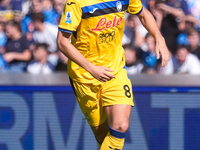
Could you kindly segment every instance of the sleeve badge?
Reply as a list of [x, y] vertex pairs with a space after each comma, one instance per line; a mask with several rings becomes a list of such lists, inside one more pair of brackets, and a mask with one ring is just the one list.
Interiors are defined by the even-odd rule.
[[71, 22], [72, 12], [66, 12], [66, 19], [65, 23], [67, 24], [71, 24]]

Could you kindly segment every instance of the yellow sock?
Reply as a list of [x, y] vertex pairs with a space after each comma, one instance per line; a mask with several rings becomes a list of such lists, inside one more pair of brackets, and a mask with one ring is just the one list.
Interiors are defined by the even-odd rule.
[[109, 126], [109, 131], [104, 140], [100, 148], [100, 150], [122, 150], [122, 149], [124, 145], [125, 133], [122, 133], [113, 129], [110, 127]]

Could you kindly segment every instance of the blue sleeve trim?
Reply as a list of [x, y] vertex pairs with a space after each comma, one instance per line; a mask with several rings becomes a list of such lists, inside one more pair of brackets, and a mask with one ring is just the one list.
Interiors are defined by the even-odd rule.
[[84, 15], [84, 13], [87, 13], [95, 9], [96, 8], [99, 10], [103, 9], [101, 10], [106, 9], [115, 8], [118, 1], [120, 1], [120, 2], [122, 6], [130, 3], [128, 2], [130, 1], [118, 0], [116, 1], [114, 1], [104, 2], [92, 5], [83, 7], [81, 8]]
[[[126, 69], [127, 72], [127, 66], [126, 65], [122, 68]], [[130, 79], [128, 75], [128, 72], [127, 74], [127, 78]]]
[[59, 28], [58, 29], [58, 30], [63, 32], [72, 33], [72, 31]]
[[122, 68], [127, 69], [127, 66], [126, 65]]
[[109, 130], [111, 135], [117, 138], [121, 138], [119, 139], [125, 138], [126, 133], [118, 132], [120, 131], [115, 130], [109, 126]]
[[143, 6], [141, 10], [139, 10], [141, 11], [134, 15], [138, 15], [142, 13], [143, 9]]

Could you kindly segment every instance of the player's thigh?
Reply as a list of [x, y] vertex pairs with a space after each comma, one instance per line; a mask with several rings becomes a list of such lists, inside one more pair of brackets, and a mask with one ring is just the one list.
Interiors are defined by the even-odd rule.
[[106, 121], [107, 117], [100, 100], [100, 92], [101, 84], [95, 84], [97, 85], [90, 83], [92, 84], [82, 83], [76, 82], [71, 80], [71, 84], [73, 88], [79, 105], [84, 115], [87, 120], [89, 125], [93, 127], [98, 126]]
[[129, 120], [132, 106], [134, 105], [133, 100], [132, 85], [130, 80], [127, 74], [126, 69], [124, 69], [118, 74], [117, 74], [115, 79], [113, 80], [108, 84], [103, 87], [102, 94], [101, 93], [103, 105], [105, 110], [107, 114], [107, 118], [109, 126], [113, 127], [116, 129], [120, 128], [123, 131], [127, 129], [129, 125]]
[[101, 94], [101, 98], [103, 107], [108, 106], [110, 106], [120, 104], [124, 104], [133, 106], [134, 105], [133, 100], [132, 86], [131, 81], [128, 76], [127, 73], [126, 69], [122, 69], [116, 76], [116, 78], [104, 84], [102, 88]]
[[123, 132], [127, 132], [125, 131], [127, 130], [129, 126], [129, 122], [132, 106], [130, 105], [122, 104], [118, 104], [116, 105], [108, 106], [104, 107], [105, 110], [107, 114], [107, 117], [108, 125], [113, 128], [119, 130]]

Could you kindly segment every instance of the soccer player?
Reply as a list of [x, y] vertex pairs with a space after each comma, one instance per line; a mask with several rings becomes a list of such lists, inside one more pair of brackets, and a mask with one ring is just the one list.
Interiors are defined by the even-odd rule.
[[142, 23], [155, 39], [156, 41], [156, 50], [157, 58], [162, 57], [162, 66], [166, 65], [169, 58], [169, 53], [164, 40], [158, 28], [154, 19], [147, 9], [144, 8], [140, 0], [68, 0], [63, 11], [63, 12], [59, 26], [57, 41], [59, 48], [69, 59], [68, 66], [68, 73], [79, 105], [93, 132], [101, 150], [122, 150], [124, 143], [125, 134], [129, 126], [129, 120], [132, 106], [134, 105], [133, 100], [132, 87], [131, 82], [127, 75], [125, 64], [124, 51], [121, 43], [124, 26], [124, 19], [125, 11], [138, 16]]

